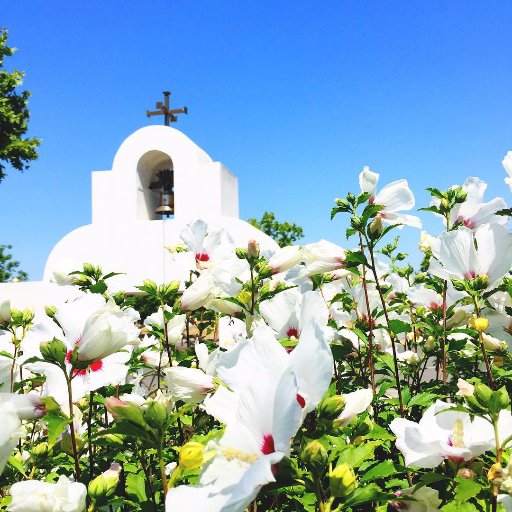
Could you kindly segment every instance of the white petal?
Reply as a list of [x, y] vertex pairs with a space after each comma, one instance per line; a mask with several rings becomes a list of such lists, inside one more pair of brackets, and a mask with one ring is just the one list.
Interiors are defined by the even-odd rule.
[[362, 192], [368, 192], [373, 195], [375, 195], [377, 185], [379, 178], [379, 174], [372, 171], [370, 169], [368, 166], [365, 166], [363, 170], [359, 176], [359, 184]]
[[390, 183], [381, 189], [379, 193], [375, 196], [374, 203], [385, 207], [385, 211], [391, 213], [403, 210], [409, 210], [413, 208], [415, 204], [414, 196], [408, 185], [407, 181], [403, 179]]

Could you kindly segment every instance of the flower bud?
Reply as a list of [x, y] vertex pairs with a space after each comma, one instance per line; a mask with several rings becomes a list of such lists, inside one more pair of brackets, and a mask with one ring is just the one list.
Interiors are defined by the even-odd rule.
[[4, 300], [0, 300], [0, 324], [2, 324], [6, 325], [10, 322], [11, 318], [11, 315], [10, 300], [8, 299]]
[[53, 319], [54, 318], [57, 311], [57, 308], [54, 306], [45, 306], [44, 308], [47, 316]]
[[117, 488], [119, 481], [122, 468], [119, 464], [115, 463], [110, 466], [109, 469], [97, 477], [90, 481], [88, 488], [88, 493], [92, 500], [98, 502], [113, 495]]
[[30, 449], [30, 453], [34, 459], [44, 458], [49, 452], [49, 446], [47, 442], [41, 442]]
[[142, 410], [138, 405], [132, 402], [122, 401], [114, 397], [109, 397], [106, 401], [106, 407], [108, 411], [113, 417], [116, 423], [124, 423], [133, 427], [134, 431], [133, 435], [139, 434], [141, 429], [144, 431], [148, 430], [149, 426], [145, 420]]
[[451, 329], [454, 327], [466, 324], [471, 317], [470, 313], [462, 309], [456, 309], [454, 313], [447, 321], [447, 329]]
[[247, 249], [248, 257], [251, 259], [256, 259], [259, 257], [260, 249], [258, 242], [255, 240], [249, 240]]
[[26, 325], [33, 321], [35, 315], [33, 311], [29, 309], [24, 309], [22, 315], [22, 321], [24, 325]]
[[503, 386], [497, 390], [492, 392], [490, 401], [488, 406], [490, 412], [496, 414], [505, 409], [510, 405], [510, 398], [505, 386]]
[[466, 397], [469, 396], [474, 396], [475, 386], [468, 382], [463, 379], [459, 378], [457, 382], [457, 386], [459, 390], [459, 394]]
[[442, 212], [446, 212], [450, 211], [450, 205], [449, 201], [445, 198], [442, 198], [440, 202], [440, 209]]
[[328, 454], [324, 446], [320, 442], [316, 440], [311, 440], [302, 450], [300, 456], [301, 460], [308, 466], [315, 468], [320, 468], [324, 466], [327, 462], [328, 458]]
[[150, 427], [154, 428], [161, 431], [165, 428], [167, 423], [168, 417], [168, 412], [165, 406], [158, 402], [153, 401], [148, 404], [146, 409], [144, 412], [144, 418]]
[[236, 256], [240, 259], [247, 259], [248, 257], [248, 250], [244, 248], [236, 248], [235, 250]]
[[420, 242], [418, 247], [420, 251], [426, 253], [426, 252], [431, 250], [432, 242], [434, 238], [430, 235], [428, 235], [425, 231], [421, 231], [420, 236]]
[[492, 390], [486, 385], [481, 383], [476, 383], [473, 395], [482, 406], [486, 406], [489, 402], [492, 394]]
[[489, 284], [489, 277], [486, 275], [479, 275], [471, 281], [472, 288], [474, 291], [478, 291], [486, 289]]
[[345, 497], [352, 493], [357, 488], [357, 479], [352, 469], [349, 464], [343, 463], [332, 470], [329, 474], [329, 482], [331, 495], [334, 497]]
[[[60, 444], [63, 451], [69, 455], [73, 456], [74, 452], [73, 447], [71, 435], [68, 429], [62, 436]], [[75, 440], [77, 452], [81, 451], [85, 445], [85, 442], [82, 437], [75, 433]]]
[[488, 328], [489, 324], [489, 323], [488, 319], [481, 317], [473, 317], [470, 321], [470, 325], [476, 330], [479, 332], [483, 332], [484, 331]]
[[371, 240], [375, 240], [378, 239], [381, 235], [383, 230], [383, 226], [382, 219], [380, 215], [377, 215], [370, 224], [368, 228], [368, 233]]
[[184, 470], [191, 470], [200, 468], [202, 466], [204, 455], [204, 447], [201, 443], [190, 441], [181, 447], [179, 455], [179, 467]]
[[495, 356], [493, 359], [493, 365], [496, 367], [500, 367], [504, 365], [505, 360], [503, 357], [499, 356]]
[[465, 479], [472, 480], [475, 478], [475, 472], [469, 468], [462, 468], [458, 470], [457, 476], [458, 476]]
[[504, 474], [503, 469], [500, 463], [496, 462], [496, 463], [492, 465], [487, 474], [488, 479], [491, 484], [493, 485], [500, 486], [503, 481]]
[[244, 304], [249, 304], [251, 300], [252, 296], [250, 292], [247, 290], [242, 290], [237, 294], [236, 298], [241, 302]]
[[507, 350], [507, 346], [506, 342], [500, 340], [494, 337], [484, 333], [482, 333], [482, 339], [486, 349], [492, 351], [498, 352]]
[[346, 199], [336, 198], [335, 201], [337, 207], [340, 211], [341, 212], [348, 212], [350, 209], [350, 205], [348, 201]]
[[345, 406], [346, 401], [344, 397], [340, 395], [334, 395], [323, 400], [320, 404], [318, 409], [319, 417], [323, 419], [329, 420], [333, 420], [337, 418], [342, 412]]
[[362, 225], [361, 218], [355, 215], [351, 217], [350, 223], [352, 228], [356, 230], [360, 229]]
[[424, 349], [426, 353], [430, 353], [434, 351], [436, 347], [436, 342], [434, 337], [432, 336], [428, 336], [424, 344]]
[[59, 365], [63, 365], [67, 354], [67, 348], [65, 344], [61, 341], [54, 337], [52, 341], [46, 342], [42, 342], [40, 345], [40, 351], [42, 356], [45, 361]]

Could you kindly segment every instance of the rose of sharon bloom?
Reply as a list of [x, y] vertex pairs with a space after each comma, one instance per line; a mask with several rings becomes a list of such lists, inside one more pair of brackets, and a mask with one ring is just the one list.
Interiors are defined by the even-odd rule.
[[230, 351], [220, 354], [217, 366], [218, 377], [228, 386], [230, 390], [220, 387], [213, 396], [209, 397], [205, 403], [206, 411], [220, 421], [228, 423], [233, 416], [242, 392], [254, 381], [259, 383], [263, 378], [277, 382], [289, 367], [293, 371], [298, 385], [297, 401], [301, 407], [304, 416], [315, 409], [330, 384], [333, 372], [333, 358], [329, 343], [330, 333], [314, 319], [310, 319], [303, 328], [297, 345], [291, 354], [277, 341], [272, 330], [267, 326], [261, 326], [255, 329], [253, 339], [240, 341]]
[[169, 393], [174, 401], [182, 401], [186, 403], [198, 403], [202, 402], [206, 395], [215, 389], [214, 381], [212, 376], [205, 374], [201, 369], [178, 366], [177, 367], [167, 368], [165, 372]]
[[111, 301], [90, 316], [86, 322], [80, 339], [78, 344], [77, 355], [79, 361], [98, 361], [114, 353], [119, 351], [127, 345], [134, 345], [138, 343], [139, 331], [134, 324], [135, 316], [130, 314], [123, 310], [112, 301]]
[[6, 510], [9, 512], [80, 512], [85, 511], [87, 490], [84, 484], [76, 482], [72, 482], [65, 476], [61, 475], [56, 483], [52, 484], [47, 482], [32, 480], [22, 481], [14, 484], [10, 490], [12, 501]]
[[0, 403], [0, 416], [2, 420], [0, 423], [0, 474], [1, 474], [13, 449], [14, 449], [18, 441], [25, 433], [25, 432], [21, 425], [21, 422], [16, 412], [15, 406], [9, 401], [1, 402]]
[[415, 216], [398, 213], [403, 210], [409, 210], [413, 208], [415, 204], [414, 196], [408, 185], [407, 181], [403, 179], [392, 182], [385, 186], [377, 194], [377, 186], [379, 174], [371, 171], [369, 167], [365, 166], [359, 177], [359, 181], [362, 192], [367, 192], [371, 194], [369, 201], [371, 203], [383, 206], [383, 208], [377, 215], [385, 222], [392, 225], [399, 224], [408, 225], [414, 227], [421, 228], [421, 222], [419, 218]]
[[276, 331], [278, 339], [285, 338], [299, 338], [303, 327], [310, 318], [316, 318], [319, 324], [323, 326], [327, 326], [329, 313], [326, 303], [318, 291], [309, 291], [303, 294], [299, 292], [296, 288], [292, 288], [279, 293], [274, 297], [268, 300], [264, 301], [260, 304], [260, 312], [263, 318], [270, 327]]
[[45, 414], [46, 408], [38, 395], [30, 393], [21, 395], [12, 393], [0, 393], [0, 403], [9, 402], [13, 405], [19, 418], [27, 420], [41, 417]]
[[[512, 263], [512, 236], [506, 228], [497, 224], [487, 224], [476, 228], [474, 235], [470, 229], [463, 227], [444, 233], [440, 236], [439, 260], [431, 260], [430, 271], [435, 275], [444, 279], [456, 278], [470, 280], [480, 277], [488, 281], [487, 288], [493, 288], [508, 272]], [[476, 241], [478, 249], [474, 246]]]
[[457, 464], [478, 456], [494, 447], [494, 433], [491, 424], [481, 417], [475, 417], [472, 422], [469, 414], [458, 411], [449, 411], [454, 405], [439, 400], [426, 410], [421, 420], [417, 423], [401, 418], [394, 419], [390, 424], [390, 428], [397, 437], [396, 445], [405, 457], [405, 466], [418, 466], [424, 468], [433, 468], [439, 465], [444, 459], [448, 459]]
[[310, 276], [322, 273], [335, 272], [337, 277], [342, 277], [351, 273], [345, 269], [345, 258], [346, 254], [343, 248], [326, 240], [319, 241], [302, 247], [302, 260], [306, 266], [299, 272], [299, 277], [303, 277]]
[[496, 214], [497, 212], [508, 207], [504, 200], [498, 197], [486, 203], [483, 202], [484, 194], [488, 184], [476, 177], [469, 177], [461, 188], [467, 193], [467, 197], [465, 201], [454, 206], [450, 213], [450, 218], [463, 225], [471, 229], [475, 229], [482, 224], [493, 223], [504, 225], [508, 224], [508, 217]]
[[262, 486], [275, 480], [272, 470], [273, 465], [279, 462], [288, 451], [291, 439], [301, 424], [302, 409], [296, 399], [297, 391], [297, 384], [291, 368], [287, 368], [277, 381], [267, 372], [258, 379], [252, 379], [241, 394], [234, 414], [226, 426], [225, 433], [218, 443], [213, 443], [209, 446], [215, 448], [216, 455], [204, 469], [199, 480], [199, 486], [182, 486], [168, 490], [166, 502], [166, 511], [185, 510], [192, 512], [228, 512], [243, 511], [254, 500]]
[[231, 253], [234, 246], [234, 242], [228, 232], [222, 229], [220, 230], [208, 232], [208, 225], [202, 220], [199, 219], [187, 225], [181, 232], [180, 236], [185, 243], [189, 251], [194, 254], [197, 268], [200, 269], [210, 268]]
[[286, 246], [277, 250], [271, 257], [268, 261], [268, 265], [272, 268], [272, 273], [275, 274], [287, 271], [288, 270], [298, 264], [302, 259], [302, 248], [299, 246]]

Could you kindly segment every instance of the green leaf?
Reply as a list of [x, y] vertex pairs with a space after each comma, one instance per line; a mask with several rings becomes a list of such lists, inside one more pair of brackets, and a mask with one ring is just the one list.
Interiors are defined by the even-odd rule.
[[441, 509], [444, 512], [481, 512], [481, 509], [479, 509], [473, 504], [468, 502], [464, 503], [456, 501], [452, 501], [446, 505]]
[[126, 476], [126, 490], [127, 494], [131, 495], [136, 497], [138, 501], [143, 502], [148, 500], [146, 492], [146, 485], [144, 475], [143, 473], [131, 473]]
[[91, 286], [90, 289], [91, 293], [102, 294], [107, 290], [107, 286], [105, 282], [101, 280]]
[[348, 507], [353, 507], [365, 503], [377, 501], [386, 501], [391, 499], [396, 498], [394, 494], [386, 493], [382, 492], [380, 488], [376, 484], [372, 483], [356, 489], [348, 498], [343, 505], [343, 511]]
[[374, 466], [370, 469], [361, 477], [360, 482], [362, 483], [372, 481], [381, 478], [389, 476], [399, 472], [399, 468], [390, 460], [386, 460], [381, 462]]
[[450, 477], [438, 473], [430, 472], [432, 473], [427, 473], [421, 476], [420, 481], [416, 484], [414, 488], [414, 492], [423, 486], [428, 485], [445, 480], [450, 480]]
[[59, 436], [66, 430], [67, 426], [71, 421], [70, 419], [59, 414], [54, 413], [50, 413], [45, 415], [44, 419], [47, 423], [48, 427], [48, 443], [51, 448], [56, 442]]
[[455, 480], [457, 482], [457, 486], [455, 492], [455, 500], [461, 502], [465, 502], [474, 497], [479, 493], [482, 488], [480, 484], [472, 480], [459, 477], [456, 477]]
[[411, 331], [411, 327], [410, 324], [398, 319], [393, 319], [389, 321], [388, 326], [390, 331], [396, 335], [399, 334], [403, 333], [407, 333]]
[[424, 392], [425, 393], [420, 393], [412, 397], [407, 404], [409, 408], [410, 407], [414, 406], [427, 407], [431, 405], [439, 396], [432, 393]]
[[355, 266], [361, 265], [369, 266], [366, 257], [362, 251], [351, 251], [346, 253], [344, 260], [344, 267], [349, 268]]
[[370, 433], [365, 436], [366, 439], [381, 440], [379, 441], [388, 440], [394, 440], [396, 437], [392, 434], [386, 429], [376, 424], [375, 423]]
[[350, 446], [344, 449], [340, 454], [337, 464], [338, 465], [345, 463], [349, 464], [351, 467], [356, 468], [360, 466], [364, 462], [373, 458], [375, 448], [382, 443], [375, 441], [371, 441], [362, 444], [358, 446]]
[[17, 459], [13, 456], [10, 456], [7, 461], [8, 465], [15, 469], [16, 470], [20, 473], [26, 478], [28, 478], [28, 477], [25, 471], [25, 467], [22, 462]]

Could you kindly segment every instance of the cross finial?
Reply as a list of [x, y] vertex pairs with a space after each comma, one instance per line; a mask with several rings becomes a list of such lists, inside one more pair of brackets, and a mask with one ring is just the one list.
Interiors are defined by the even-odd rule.
[[178, 109], [170, 109], [169, 101], [169, 97], [171, 93], [168, 91], [163, 91], [164, 98], [164, 102], [157, 102], [155, 107], [159, 110], [153, 111], [147, 111], [147, 116], [148, 118], [155, 115], [164, 115], [165, 125], [169, 126], [171, 122], [178, 122], [177, 114], [182, 114], [180, 113], [188, 114], [188, 109], [185, 107]]

